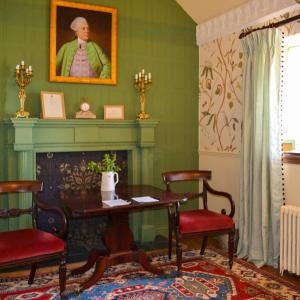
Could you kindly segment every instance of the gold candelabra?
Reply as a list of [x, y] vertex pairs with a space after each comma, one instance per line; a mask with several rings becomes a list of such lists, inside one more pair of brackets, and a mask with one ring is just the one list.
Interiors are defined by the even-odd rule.
[[32, 65], [27, 68], [26, 69], [24, 61], [21, 61], [21, 65], [16, 65], [15, 73], [16, 83], [18, 85], [19, 89], [18, 97], [19, 97], [20, 106], [19, 111], [16, 112], [16, 117], [19, 118], [28, 118], [30, 114], [28, 114], [30, 113], [25, 111], [24, 106], [26, 98], [26, 95], [25, 88], [30, 82], [33, 75]]
[[138, 113], [137, 118], [139, 120], [145, 120], [149, 118], [149, 114], [145, 112], [146, 93], [146, 89], [147, 91], [149, 89], [152, 82], [151, 75], [151, 73], [145, 74], [145, 70], [143, 68], [142, 71], [136, 74], [135, 75], [135, 79], [134, 84], [136, 88], [139, 92], [140, 104], [141, 111]]

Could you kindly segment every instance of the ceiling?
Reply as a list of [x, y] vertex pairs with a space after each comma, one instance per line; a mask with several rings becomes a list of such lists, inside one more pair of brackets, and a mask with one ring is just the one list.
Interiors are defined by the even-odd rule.
[[252, 0], [176, 0], [182, 7], [191, 17], [198, 25], [206, 21], [215, 17], [223, 14], [237, 7], [242, 5], [247, 2], [249, 2]]

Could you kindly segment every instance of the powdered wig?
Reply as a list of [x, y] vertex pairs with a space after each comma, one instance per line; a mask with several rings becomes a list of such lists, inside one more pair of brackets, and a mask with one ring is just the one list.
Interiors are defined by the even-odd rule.
[[70, 26], [70, 27], [74, 32], [78, 31], [79, 27], [80, 24], [84, 23], [88, 24], [87, 20], [83, 17], [76, 17], [72, 22]]

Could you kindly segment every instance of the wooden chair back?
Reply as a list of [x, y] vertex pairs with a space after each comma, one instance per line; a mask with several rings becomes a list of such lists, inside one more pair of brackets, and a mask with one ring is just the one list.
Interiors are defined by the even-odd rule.
[[210, 180], [211, 178], [211, 171], [205, 170], [187, 170], [185, 171], [171, 171], [162, 173], [163, 180], [166, 185], [168, 190], [170, 190], [170, 183], [174, 182], [183, 181], [191, 181]]
[[[35, 198], [38, 192], [42, 191], [43, 185], [43, 183], [39, 181], [33, 180], [25, 180], [23, 181], [10, 181], [0, 182], [0, 194], [16, 193], [31, 192], [32, 194], [33, 199]], [[18, 208], [0, 209], [0, 218], [18, 217], [25, 214], [31, 214], [34, 220], [35, 218], [34, 209], [34, 205], [28, 208]], [[33, 222], [33, 226], [35, 226], [35, 222]]]
[[203, 204], [206, 209], [207, 207], [207, 197], [206, 182], [211, 179], [211, 171], [207, 170], [186, 170], [182, 171], [170, 171], [162, 173], [163, 180], [166, 186], [167, 191], [171, 191], [171, 183], [187, 181], [196, 181], [203, 182], [203, 189], [201, 193], [187, 193], [188, 199], [192, 199], [201, 197], [203, 200]]
[[24, 180], [22, 181], [10, 181], [0, 182], [0, 193], [4, 193], [21, 192], [37, 192], [42, 191], [43, 184], [41, 181], [33, 180]]

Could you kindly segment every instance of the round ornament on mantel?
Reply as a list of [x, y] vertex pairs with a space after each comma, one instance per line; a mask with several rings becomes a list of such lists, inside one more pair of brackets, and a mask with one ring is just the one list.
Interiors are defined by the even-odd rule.
[[75, 113], [75, 118], [80, 119], [95, 119], [97, 115], [90, 111], [90, 105], [87, 101], [83, 101], [80, 105], [80, 111]]

